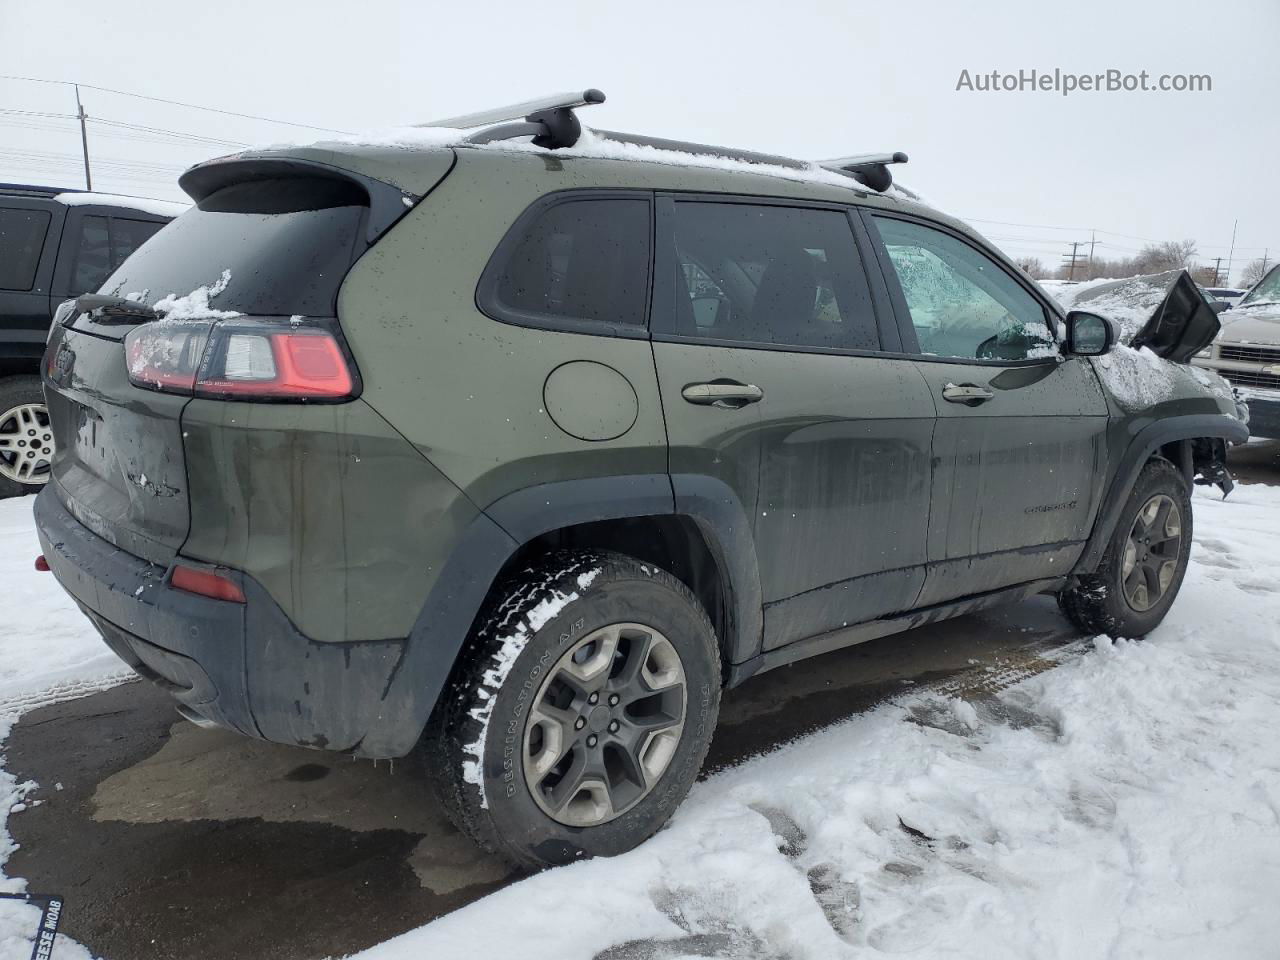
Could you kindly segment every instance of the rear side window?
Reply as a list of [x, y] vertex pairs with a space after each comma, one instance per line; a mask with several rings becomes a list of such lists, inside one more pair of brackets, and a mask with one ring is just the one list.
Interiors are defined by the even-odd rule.
[[645, 329], [650, 253], [650, 201], [646, 198], [586, 198], [558, 202], [521, 221], [499, 248], [481, 284], [481, 306], [498, 319], [539, 326], [568, 327], [608, 325], [619, 329]]
[[12, 208], [0, 208], [0, 289], [26, 291], [32, 288], [46, 234], [52, 216], [46, 211]]
[[166, 227], [163, 242], [141, 246], [102, 286], [105, 293], [132, 295], [150, 305], [171, 294], [183, 295], [218, 282], [224, 271], [230, 270], [230, 280], [209, 304], [213, 309], [268, 316], [334, 316], [338, 289], [354, 259], [365, 249], [364, 226], [368, 200], [363, 188], [346, 182], [318, 178], [292, 177], [233, 184], [211, 194]]
[[832, 349], [878, 350], [879, 342], [870, 293], [847, 215], [838, 211], [784, 206], [692, 201], [675, 203], [674, 234], [677, 273], [669, 322], [677, 335], [748, 343]]

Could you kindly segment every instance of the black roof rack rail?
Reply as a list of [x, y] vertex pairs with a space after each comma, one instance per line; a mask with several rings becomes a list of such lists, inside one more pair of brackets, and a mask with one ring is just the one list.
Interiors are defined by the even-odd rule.
[[581, 91], [556, 94], [488, 110], [420, 124], [425, 127], [483, 128], [465, 138], [464, 142], [479, 144], [531, 135], [535, 145], [550, 149], [568, 148], [576, 144], [581, 134], [581, 125], [574, 112], [576, 108], [603, 103], [606, 95], [598, 89], [590, 88]]
[[909, 161], [906, 153], [899, 151], [893, 153], [856, 155], [828, 160], [818, 161], [819, 167], [849, 176], [870, 189], [883, 193], [893, 184], [893, 178], [888, 166], [894, 164], [904, 164]]

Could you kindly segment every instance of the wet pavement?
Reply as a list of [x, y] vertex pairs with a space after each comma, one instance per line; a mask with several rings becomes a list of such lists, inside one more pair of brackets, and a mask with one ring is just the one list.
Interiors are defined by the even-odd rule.
[[[9, 831], [20, 846], [6, 865], [6, 874], [28, 878], [30, 890], [65, 895], [62, 930], [108, 960], [272, 958], [294, 960], [343, 956], [430, 921], [519, 878], [506, 865], [472, 847], [444, 818], [419, 770], [407, 761], [372, 763], [338, 755], [253, 741], [221, 731], [200, 729], [176, 717], [168, 696], [144, 683], [130, 683], [101, 693], [31, 711], [14, 727], [4, 747], [9, 772], [40, 784], [28, 799], [42, 802], [9, 817]], [[1052, 665], [1052, 655], [1078, 639], [1050, 599], [1042, 597], [864, 644], [766, 673], [727, 694], [708, 761], [708, 771], [736, 763], [925, 685], [948, 692], [1007, 683]], [[1280, 483], [1280, 441], [1233, 450], [1232, 467], [1243, 482]]]

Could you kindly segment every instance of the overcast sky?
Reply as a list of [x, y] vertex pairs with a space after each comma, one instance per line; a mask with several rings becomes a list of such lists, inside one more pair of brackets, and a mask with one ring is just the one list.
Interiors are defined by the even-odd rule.
[[[912, 160], [898, 177], [938, 206], [967, 219], [1012, 254], [1033, 253], [1052, 263], [1097, 228], [1098, 256], [1130, 256], [1147, 239], [1196, 239], [1203, 260], [1225, 257], [1238, 218], [1234, 275], [1248, 258], [1280, 255], [1280, 6], [1277, 0], [1034, 3], [858, 2], [592, 2], [454, 3], [227, 0], [217, 3], [0, 0], [1, 73], [81, 83], [347, 131], [376, 129], [474, 110], [565, 89], [599, 86], [609, 102], [583, 113], [587, 124], [815, 158], [878, 150], [905, 150]], [[307, 131], [84, 89], [96, 189], [180, 199], [175, 177], [187, 164], [232, 148], [173, 136], [167, 130], [244, 144], [308, 137]], [[0, 79], [0, 180], [84, 186], [75, 120], [34, 114], [74, 114], [70, 87]], [[1212, 93], [957, 92], [960, 74], [1032, 70], [1211, 75]]]

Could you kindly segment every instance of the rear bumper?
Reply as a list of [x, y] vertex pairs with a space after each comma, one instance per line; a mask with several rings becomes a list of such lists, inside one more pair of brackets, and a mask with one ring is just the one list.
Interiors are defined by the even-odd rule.
[[[385, 699], [406, 647], [403, 639], [354, 643], [316, 643], [300, 633], [265, 590], [250, 576], [220, 568], [218, 572], [239, 582], [247, 600], [244, 604], [219, 601], [172, 588], [168, 583], [168, 570], [118, 548], [81, 525], [62, 504], [52, 483], [36, 498], [35, 515], [41, 546], [52, 572], [101, 633], [108, 646], [136, 672], [170, 692], [186, 716], [277, 742], [361, 753], [366, 736], [376, 743], [416, 740], [416, 731], [399, 730], [397, 724], [415, 720], [386, 706]], [[372, 755], [386, 756], [375, 747]]]

